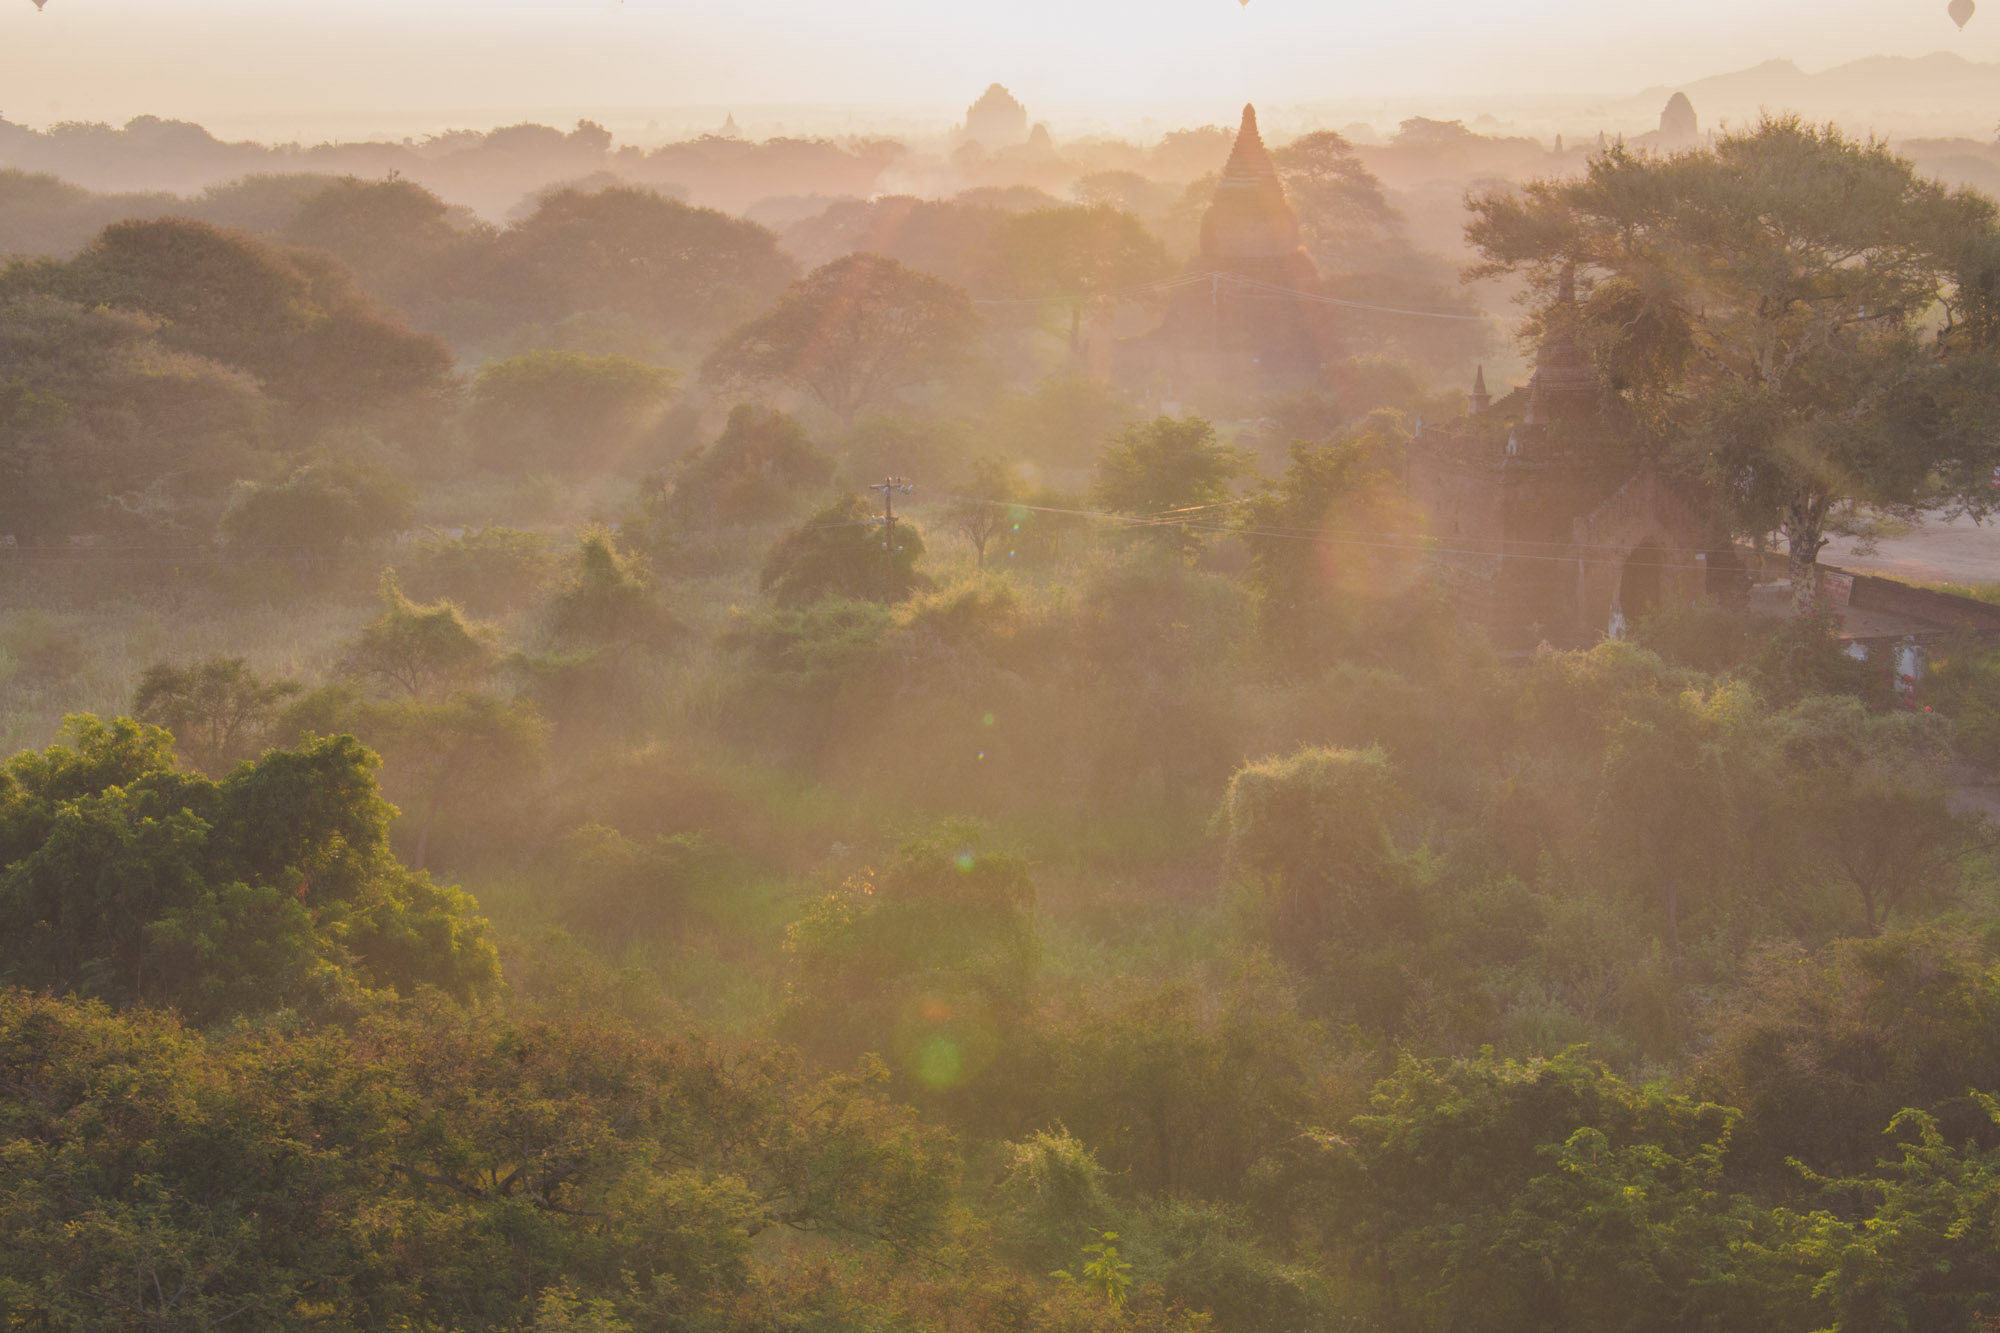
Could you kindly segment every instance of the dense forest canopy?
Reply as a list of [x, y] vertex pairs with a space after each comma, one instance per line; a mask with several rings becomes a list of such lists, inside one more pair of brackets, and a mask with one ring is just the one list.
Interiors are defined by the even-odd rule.
[[[333, 150], [228, 145], [172, 122], [0, 133], [0, 366], [0, 992], [0, 1324], [23, 1328], [1224, 1330], [1981, 1329], [2000, 1316], [2000, 901], [1993, 824], [1967, 801], [2000, 774], [2000, 649], [1971, 631], [1938, 640], [1921, 682], [1854, 646], [1823, 604], [1775, 617], [1710, 600], [1661, 607], [1594, 645], [1507, 653], [1465, 615], [1403, 481], [1421, 424], [1462, 416], [1473, 365], [1497, 346], [1405, 189], [1444, 170], [1540, 177], [1473, 198], [1468, 244], [1529, 294], [1528, 335], [1561, 328], [1651, 465], [1720, 486], [1746, 559], [1778, 529], [1988, 502], [1994, 205], [1836, 131], [1776, 120], [1678, 154], [1550, 149], [1414, 119], [1386, 146], [1308, 133], [1271, 157], [1330, 300], [1338, 353], [1308, 374], [1190, 385], [1113, 374], [1106, 351], [1159, 326], [1232, 146], [1221, 130], [959, 154], [949, 194], [881, 188], [902, 144], [710, 138], [639, 152], [589, 123]], [[1802, 384], [1747, 374], [1785, 346]], [[1876, 211], [1828, 219], [1823, 201], [1860, 192]]]

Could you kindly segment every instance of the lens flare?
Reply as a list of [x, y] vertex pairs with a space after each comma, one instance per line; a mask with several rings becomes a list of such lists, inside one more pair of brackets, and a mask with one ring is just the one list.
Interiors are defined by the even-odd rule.
[[931, 1090], [944, 1090], [955, 1086], [962, 1080], [965, 1069], [965, 1057], [958, 1043], [942, 1033], [927, 1040], [918, 1052], [915, 1071], [918, 1078]]

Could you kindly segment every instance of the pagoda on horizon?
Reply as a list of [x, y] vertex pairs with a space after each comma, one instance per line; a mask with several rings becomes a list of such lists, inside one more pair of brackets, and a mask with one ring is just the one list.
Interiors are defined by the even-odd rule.
[[1162, 323], [1151, 333], [1119, 345], [1119, 369], [1125, 378], [1164, 374], [1171, 380], [1212, 380], [1317, 374], [1328, 360], [1330, 344], [1323, 306], [1317, 303], [1318, 273], [1301, 242], [1299, 223], [1286, 198], [1276, 165], [1261, 137], [1253, 104], [1245, 106], [1237, 137], [1200, 227], [1200, 251], [1188, 264], [1186, 281], [1175, 289]]

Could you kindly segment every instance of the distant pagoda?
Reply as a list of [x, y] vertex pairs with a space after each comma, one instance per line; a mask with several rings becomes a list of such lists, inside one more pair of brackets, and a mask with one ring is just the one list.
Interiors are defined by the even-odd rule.
[[1188, 276], [1199, 279], [1176, 288], [1162, 323], [1154, 332], [1122, 346], [1120, 360], [1125, 374], [1163, 373], [1172, 378], [1212, 380], [1316, 374], [1329, 358], [1325, 308], [1316, 302], [1318, 272], [1301, 244], [1299, 223], [1286, 198], [1276, 166], [1261, 137], [1253, 104], [1245, 106], [1237, 137], [1200, 228], [1200, 253], [1189, 263]]
[[963, 137], [970, 142], [977, 142], [989, 152], [1022, 144], [1030, 134], [1028, 115], [1024, 105], [1002, 85], [994, 83], [968, 108]]

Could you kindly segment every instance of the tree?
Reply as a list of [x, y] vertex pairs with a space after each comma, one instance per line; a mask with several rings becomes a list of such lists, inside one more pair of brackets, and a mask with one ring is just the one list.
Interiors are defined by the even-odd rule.
[[9, 760], [0, 792], [0, 972], [12, 984], [97, 996], [111, 1003], [172, 1005], [202, 1022], [281, 1008], [324, 1006], [355, 985], [413, 988], [421, 983], [464, 996], [491, 988], [498, 976], [494, 954], [468, 896], [408, 872], [387, 853], [389, 809], [374, 784], [375, 759], [350, 736], [320, 740], [295, 751], [274, 750], [217, 782], [173, 770], [168, 734], [135, 722], [80, 716], [70, 721], [64, 744]]
[[247, 546], [268, 551], [301, 551], [324, 557], [350, 544], [359, 545], [385, 537], [405, 527], [415, 502], [408, 486], [356, 463], [315, 462], [298, 466], [282, 482], [242, 486], [221, 520], [224, 535]]
[[432, 531], [417, 539], [400, 572], [420, 598], [449, 599], [473, 613], [491, 615], [541, 599], [557, 576], [560, 563], [553, 540], [546, 534], [493, 525], [472, 529], [455, 536]]
[[250, 376], [209, 359], [163, 346], [161, 321], [142, 313], [95, 308], [41, 294], [11, 300], [0, 294], [0, 532], [28, 543], [120, 528], [136, 537], [193, 542], [211, 532], [230, 486], [245, 473], [266, 466], [265, 402]]
[[1308, 249], [1323, 272], [1344, 272], [1379, 262], [1385, 248], [1402, 237], [1403, 219], [1387, 201], [1378, 178], [1362, 163], [1350, 142], [1333, 131], [1315, 131], [1295, 139], [1272, 154], [1288, 200], [1297, 213]]
[[[1546, 299], [1540, 326], [1573, 331], [1592, 357], [1603, 385], [1644, 439], [1714, 485], [1743, 531], [1785, 533], [1795, 605], [1803, 612], [1817, 594], [1815, 566], [1835, 506], [1853, 503], [1908, 509], [1950, 499], [1984, 510], [2000, 448], [1993, 412], [2000, 385], [2000, 206], [1969, 190], [1948, 191], [1878, 142], [1861, 143], [1788, 117], [1721, 138], [1712, 150], [1653, 159], [1618, 147], [1593, 158], [1584, 176], [1474, 197], [1468, 237], [1484, 256], [1482, 274], [1523, 273]], [[1578, 306], [1564, 299], [1573, 280], [1585, 299]]]
[[380, 417], [386, 411], [440, 396], [450, 385], [452, 357], [442, 341], [412, 332], [360, 294], [341, 262], [321, 252], [284, 250], [257, 239], [183, 218], [114, 223], [68, 264], [27, 265], [8, 271], [0, 290], [46, 293], [83, 303], [143, 312], [163, 322], [160, 338], [166, 346], [255, 374], [268, 394], [291, 409], [297, 427], [307, 435], [332, 422]]
[[989, 429], [995, 448], [1004, 455], [1062, 468], [1085, 467], [1118, 432], [1136, 423], [1139, 412], [1116, 388], [1102, 380], [1081, 376], [1044, 379], [1029, 393], [1012, 394], [1002, 401]]
[[404, 179], [369, 180], [352, 177], [310, 179], [316, 187], [299, 201], [279, 232], [286, 243], [328, 252], [350, 267], [363, 289], [407, 314], [422, 327], [433, 328], [446, 303], [493, 242], [493, 228], [472, 223], [467, 210], [457, 210], [416, 182]]
[[634, 648], [662, 652], [671, 646], [679, 628], [657, 599], [649, 577], [640, 562], [618, 550], [609, 533], [593, 529], [582, 536], [572, 574], [550, 601], [547, 627], [552, 638], [563, 647], [620, 654]]
[[1069, 315], [1068, 343], [1071, 357], [1081, 356], [1081, 321], [1139, 297], [1135, 290], [1168, 275], [1173, 268], [1165, 247], [1135, 217], [1106, 203], [1092, 206], [1040, 209], [1009, 218], [998, 238], [996, 263], [1004, 288], [1017, 298], [1049, 301]]
[[1324, 445], [1295, 440], [1283, 479], [1243, 505], [1241, 523], [1246, 530], [1272, 535], [1250, 539], [1251, 583], [1258, 595], [1260, 628], [1268, 644], [1314, 662], [1327, 660], [1326, 648], [1343, 630], [1342, 601], [1355, 601], [1373, 592], [1406, 591], [1409, 580], [1392, 576], [1397, 554], [1358, 546], [1331, 549], [1305, 536], [1337, 541], [1339, 532], [1394, 531], [1391, 473], [1385, 465], [1385, 431], [1362, 428]]
[[1212, 529], [1225, 523], [1230, 480], [1249, 470], [1249, 457], [1242, 449], [1220, 443], [1210, 422], [1198, 415], [1175, 419], [1163, 415], [1148, 423], [1131, 426], [1115, 438], [1098, 459], [1091, 498], [1103, 508], [1138, 518], [1165, 542], [1189, 553], [1203, 544], [1199, 531], [1188, 524]]
[[[947, 1135], [886, 1101], [869, 1077], [815, 1075], [789, 1052], [567, 1010], [558, 1016], [426, 996], [404, 1004], [377, 1003], [349, 1024], [261, 1023], [204, 1034], [155, 1009], [109, 1013], [102, 1005], [0, 989], [0, 1116], [9, 1126], [8, 1188], [0, 1197], [0, 1284], [9, 1317], [35, 1328], [291, 1327], [302, 1318], [338, 1325], [532, 1329], [745, 1328], [746, 1306], [774, 1300], [820, 1327], [853, 1327], [883, 1280], [899, 1304], [926, 1302], [925, 1285], [894, 1258], [933, 1247], [947, 1230], [959, 1162]], [[761, 1257], [775, 1228], [827, 1232], [869, 1252], [874, 1277], [793, 1285]], [[1063, 1322], [1063, 1328], [1138, 1327]]]
[[448, 600], [421, 606], [404, 595], [392, 570], [382, 577], [380, 592], [382, 609], [345, 653], [339, 668], [344, 674], [390, 686], [411, 698], [435, 702], [456, 691], [477, 683], [493, 669], [495, 659], [489, 628], [467, 622], [459, 608]]
[[528, 700], [503, 701], [484, 694], [462, 693], [438, 703], [415, 698], [359, 706], [347, 724], [383, 753], [387, 786], [413, 819], [410, 864], [419, 871], [427, 867], [433, 834], [447, 821], [516, 808], [509, 799], [540, 773], [548, 729]]
[[161, 662], [146, 670], [136, 692], [132, 711], [138, 719], [164, 728], [173, 734], [177, 747], [200, 771], [214, 777], [250, 755], [264, 739], [276, 705], [299, 691], [297, 683], [288, 681], [267, 682], [258, 678], [243, 659], [214, 657], [184, 668]]
[[562, 188], [545, 195], [532, 214], [502, 234], [492, 250], [492, 274], [484, 286], [527, 318], [552, 322], [580, 312], [607, 311], [628, 315], [662, 331], [693, 334], [731, 325], [766, 303], [797, 271], [767, 228], [713, 209], [692, 207], [644, 187], [618, 185], [602, 189]]
[[780, 607], [802, 607], [829, 596], [881, 602], [900, 602], [931, 582], [915, 568], [925, 550], [920, 531], [906, 519], [897, 520], [892, 547], [888, 530], [877, 523], [867, 501], [851, 492], [815, 514], [781, 540], [767, 556], [760, 574], [760, 585]]
[[1740, 1108], [1743, 1118], [1731, 1149], [1739, 1172], [1785, 1186], [1797, 1179], [1790, 1161], [1833, 1175], [1865, 1171], [1884, 1152], [1883, 1128], [1900, 1109], [1913, 1108], [1940, 1120], [1956, 1140], [1990, 1134], [1984, 1113], [1966, 1100], [1967, 1089], [2000, 1086], [2000, 979], [1994, 975], [1991, 945], [1962, 933], [1924, 926], [1878, 937], [1841, 939], [1815, 951], [1780, 942], [1749, 955], [1740, 987], [1709, 1019], [1694, 1083], [1703, 1097]]
[[1657, 1086], [1633, 1087], [1575, 1052], [1524, 1062], [1498, 1059], [1490, 1051], [1474, 1059], [1423, 1062], [1407, 1056], [1374, 1090], [1371, 1110], [1328, 1134], [1308, 1136], [1323, 1150], [1325, 1176], [1300, 1187], [1352, 1203], [1327, 1221], [1345, 1238], [1351, 1259], [1375, 1280], [1378, 1320], [1392, 1327], [1515, 1330], [1627, 1329], [1655, 1333], [1690, 1327], [1745, 1330], [1769, 1326], [1774, 1294], [1757, 1287], [1739, 1257], [1757, 1222], [1747, 1200], [1729, 1193], [1722, 1167], [1733, 1112]]
[[869, 1051], [891, 1054], [908, 1084], [944, 1093], [967, 1083], [993, 1058], [1002, 1033], [1020, 1021], [1038, 959], [1033, 923], [1035, 891], [1029, 867], [1020, 857], [992, 848], [975, 827], [945, 823], [906, 840], [879, 870], [863, 870], [815, 901], [786, 931], [790, 968], [785, 1023], [833, 1059], [847, 1060]]
[[862, 252], [834, 260], [788, 288], [769, 312], [733, 331], [702, 361], [702, 380], [726, 391], [776, 384], [811, 393], [848, 426], [860, 410], [929, 381], [958, 362], [968, 350], [980, 322], [966, 293], [936, 277], [914, 272], [887, 258]]
[[1244, 766], [1230, 780], [1220, 816], [1226, 827], [1230, 862], [1263, 933], [1280, 956], [1311, 969], [1323, 966], [1329, 949], [1414, 931], [1414, 877], [1395, 845], [1389, 823], [1403, 801], [1384, 752], [1314, 748]]
[[978, 205], [962, 200], [925, 200], [906, 195], [890, 195], [876, 199], [839, 199], [820, 213], [783, 229], [784, 248], [814, 267], [848, 254], [865, 253], [881, 256], [973, 291], [992, 279], [991, 259], [996, 239], [1011, 215], [999, 207]]
[[1012, 468], [1002, 460], [987, 457], [974, 460], [969, 473], [958, 485], [958, 493], [949, 512], [948, 521], [974, 548], [977, 568], [983, 572], [986, 549], [990, 541], [1014, 523], [1008, 507], [1020, 497], [1021, 487]]
[[476, 453], [489, 467], [566, 472], [630, 469], [644, 434], [658, 424], [674, 394], [676, 373], [623, 356], [589, 356], [565, 351], [535, 351], [484, 366], [474, 378], [465, 422]]
[[834, 463], [810, 442], [797, 419], [778, 411], [741, 403], [733, 407], [721, 435], [710, 445], [684, 460], [663, 506], [675, 523], [700, 526], [750, 524], [785, 516], [797, 502], [797, 493], [830, 482]]

